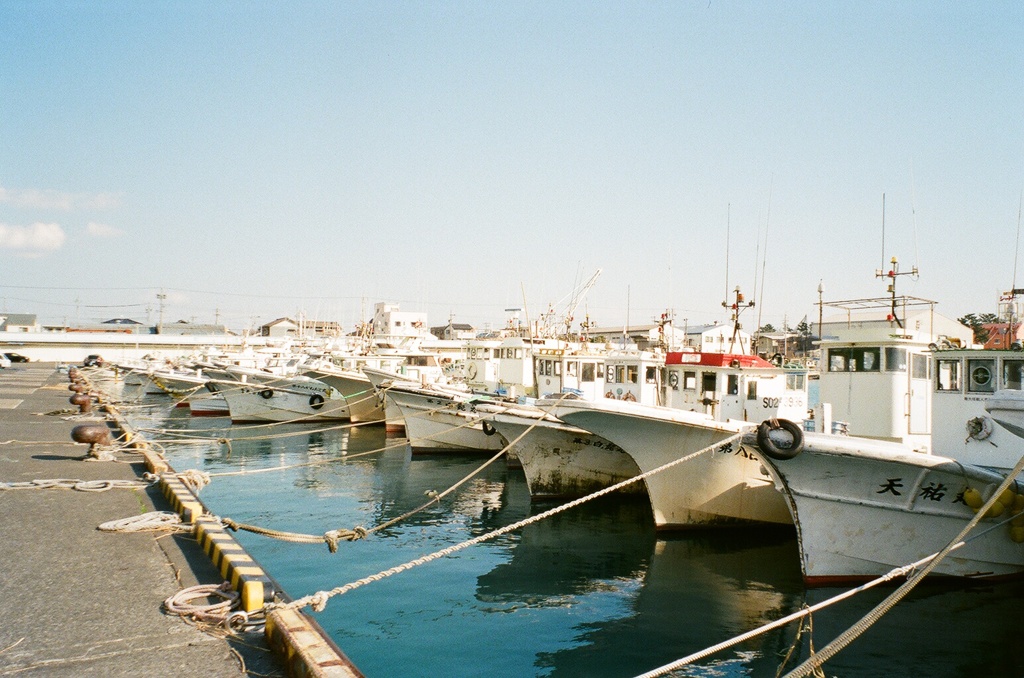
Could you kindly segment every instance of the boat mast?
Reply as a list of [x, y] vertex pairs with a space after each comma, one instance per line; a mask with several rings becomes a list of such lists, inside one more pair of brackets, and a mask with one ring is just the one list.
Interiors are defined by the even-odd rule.
[[[739, 286], [735, 287], [735, 300], [731, 305], [727, 300], [722, 302], [723, 307], [731, 309], [732, 313], [730, 318], [733, 322], [733, 331], [730, 343], [729, 353], [733, 352], [736, 343], [739, 337], [739, 332], [742, 326], [738, 320], [743, 309], [754, 307], [755, 303], [753, 300], [746, 302]], [[740, 344], [742, 350], [742, 341]]]

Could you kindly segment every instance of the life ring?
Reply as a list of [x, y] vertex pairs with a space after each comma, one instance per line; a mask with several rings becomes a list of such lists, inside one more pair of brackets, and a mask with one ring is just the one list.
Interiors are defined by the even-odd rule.
[[677, 388], [679, 381], [679, 373], [674, 371], [669, 373], [667, 378], [669, 386], [673, 388], [673, 389]]
[[270, 399], [274, 393], [272, 389], [267, 388], [259, 392], [260, 396], [265, 399]]
[[632, 392], [628, 392], [621, 398], [625, 401], [632, 402], [636, 402], [636, 398], [633, 394]]
[[495, 428], [488, 421], [484, 420], [482, 423], [482, 428], [485, 435], [492, 436], [497, 432]]
[[610, 389], [605, 395], [606, 398], [611, 399], [616, 399], [615, 395], [614, 394]]
[[312, 409], [318, 410], [324, 406], [325, 399], [322, 395], [318, 394], [312, 394], [309, 399], [309, 404]]
[[476, 378], [478, 371], [477, 365], [474, 363], [470, 363], [467, 367], [466, 373], [468, 378], [472, 380]]
[[[802, 429], [794, 422], [784, 419], [769, 419], [760, 423], [758, 427], [756, 437], [759, 448], [767, 456], [776, 460], [788, 460], [797, 456], [802, 450], [804, 437]], [[770, 438], [770, 431], [781, 429], [789, 433], [792, 438], [791, 444], [786, 447], [780, 447]]]
[[979, 441], [987, 439], [992, 434], [993, 430], [992, 420], [988, 417], [980, 416], [968, 420], [966, 424], [968, 439], [972, 438]]

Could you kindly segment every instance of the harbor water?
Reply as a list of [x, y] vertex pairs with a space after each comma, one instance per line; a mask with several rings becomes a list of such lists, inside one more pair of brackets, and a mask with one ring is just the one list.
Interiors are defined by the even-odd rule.
[[[740, 529], [657, 536], [646, 500], [608, 495], [511, 532], [332, 597], [323, 612], [310, 613], [366, 676], [632, 677], [727, 640], [841, 593], [843, 589], [804, 589], [797, 543], [792, 530]], [[557, 504], [531, 504], [523, 474], [501, 459], [479, 470], [486, 457], [459, 455], [412, 455], [404, 439], [386, 434], [381, 426], [353, 428], [321, 425], [232, 426], [226, 418], [195, 418], [166, 399], [149, 395], [130, 416], [133, 424], [158, 444], [175, 470], [197, 469], [212, 476], [199, 495], [209, 510], [221, 517], [270, 529], [312, 534], [360, 526], [372, 530], [427, 503], [430, 498], [472, 475], [454, 492], [412, 516], [330, 551], [326, 544], [292, 544], [240, 530], [236, 538], [293, 599], [366, 578], [535, 515]], [[1024, 662], [1016, 649], [1021, 582], [966, 586], [926, 582], [824, 667], [827, 676], [1023, 676]], [[894, 589], [878, 587], [815, 613], [800, 633], [795, 623], [717, 653], [670, 675], [775, 677], [784, 663], [789, 669], [847, 629]]]

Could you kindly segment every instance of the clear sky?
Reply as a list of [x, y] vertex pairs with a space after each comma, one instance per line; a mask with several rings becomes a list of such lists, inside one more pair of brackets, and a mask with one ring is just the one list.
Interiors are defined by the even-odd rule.
[[[646, 323], [670, 307], [690, 324], [729, 319], [721, 303], [736, 284], [760, 303], [743, 317], [746, 326], [816, 318], [819, 280], [827, 301], [885, 295], [875, 272], [896, 255], [904, 272], [917, 264], [920, 278], [900, 277], [897, 292], [937, 300], [939, 313], [995, 312], [998, 294], [1013, 285], [1024, 169], [1024, 2], [730, 2], [719, 0], [655, 2], [153, 2], [9, 0], [0, 4], [0, 311], [36, 313], [44, 320], [157, 319], [157, 293], [166, 293], [165, 321], [192, 319], [241, 327], [297, 313], [350, 326], [378, 300], [429, 313], [430, 322], [504, 323], [506, 308], [523, 307], [535, 317], [550, 304], [563, 309], [574, 286], [603, 271], [576, 313], [602, 325]], [[1024, 261], [1015, 283], [1024, 288]]]

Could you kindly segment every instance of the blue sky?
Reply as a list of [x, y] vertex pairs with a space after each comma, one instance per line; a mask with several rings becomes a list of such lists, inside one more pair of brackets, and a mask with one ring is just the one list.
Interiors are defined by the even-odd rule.
[[599, 268], [604, 271], [575, 315], [606, 325], [649, 322], [668, 307], [691, 324], [728, 319], [721, 303], [736, 284], [760, 303], [743, 317], [747, 326], [816, 316], [819, 280], [828, 300], [883, 296], [886, 284], [873, 276], [894, 255], [921, 276], [900, 278], [897, 291], [938, 301], [943, 315], [996, 311], [997, 295], [1013, 284], [1019, 209], [1024, 179], [1024, 4], [1017, 2], [385, 2], [11, 2], [0, 3], [0, 309], [55, 319], [156, 318], [158, 292], [167, 294], [165, 317], [244, 326], [302, 312], [351, 326], [378, 300], [428, 312], [431, 322], [504, 323], [506, 308], [524, 306], [530, 315], [565, 306], [570, 291]]

